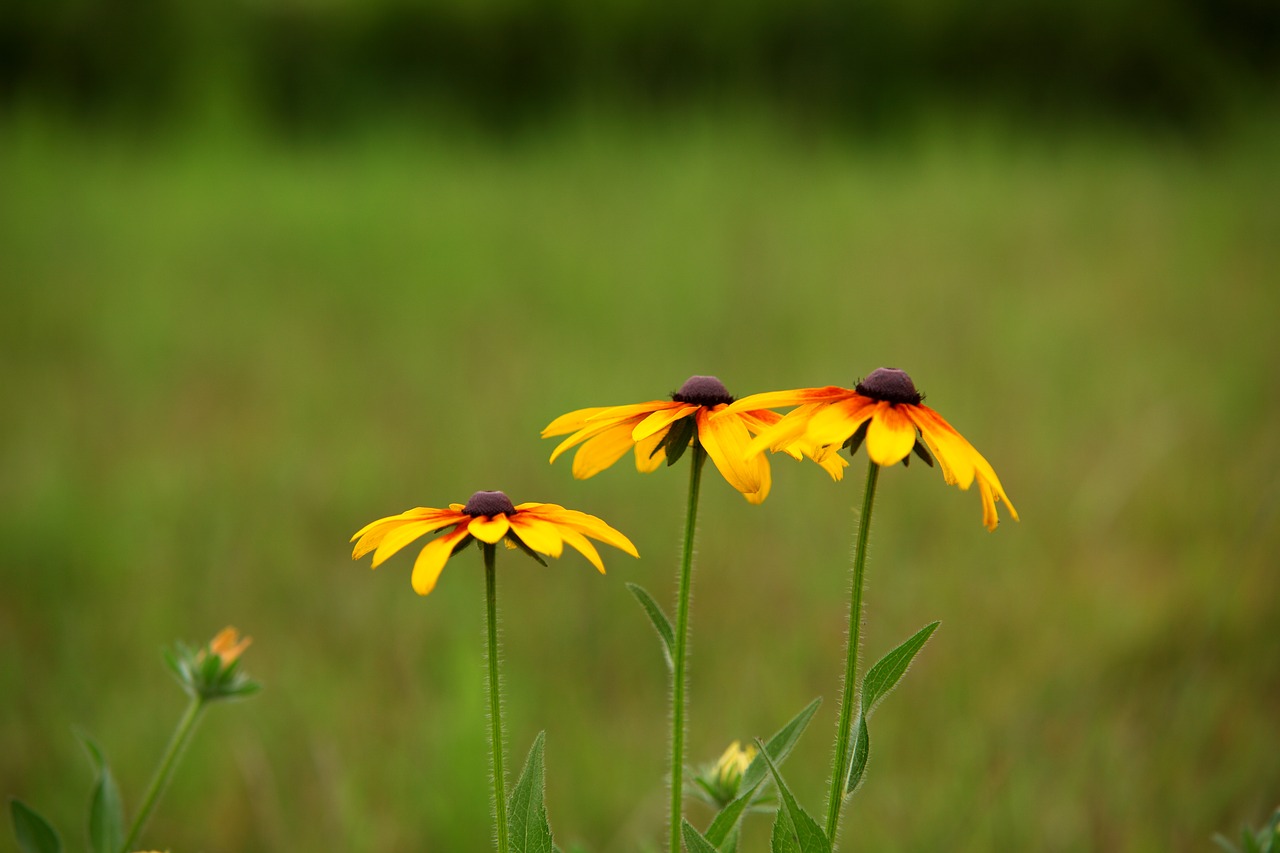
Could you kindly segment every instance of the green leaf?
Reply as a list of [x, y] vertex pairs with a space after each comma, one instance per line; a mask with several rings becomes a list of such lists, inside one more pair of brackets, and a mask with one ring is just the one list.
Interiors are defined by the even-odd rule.
[[687, 820], [683, 820], [681, 828], [685, 847], [688, 853], [718, 853], [716, 847], [699, 833]]
[[817, 822], [801, 808], [786, 785], [775, 765], [764, 750], [764, 744], [760, 743], [762, 753], [782, 799], [782, 805], [778, 810], [771, 838], [771, 853], [832, 853], [832, 845]]
[[663, 644], [663, 652], [669, 670], [673, 667], [674, 630], [671, 623], [655, 600], [639, 585], [627, 582], [626, 587], [634, 595], [649, 617]]
[[[719, 812], [708, 829], [706, 836], [715, 846], [724, 846], [731, 836], [754, 797], [756, 791], [768, 772], [768, 765], [759, 753], [744, 773], [740, 789], [743, 793]], [[813, 717], [821, 703], [821, 697], [817, 697], [770, 738], [765, 748], [771, 758], [780, 765], [785, 760]]]
[[40, 815], [17, 799], [11, 799], [11, 813], [15, 838], [22, 853], [61, 853], [61, 844], [57, 833]]
[[547, 818], [544, 801], [544, 751], [545, 732], [540, 732], [532, 745], [524, 767], [511, 793], [508, 803], [510, 846], [511, 853], [553, 853], [552, 835]]
[[670, 426], [666, 434], [654, 451], [656, 453], [658, 448], [664, 448], [668, 466], [674, 465], [690, 447], [696, 430], [696, 421], [694, 416], [686, 416]]
[[[770, 738], [765, 748], [769, 756], [775, 763], [780, 764], [787, 758], [819, 707], [822, 701], [821, 697], [817, 697]], [[763, 754], [759, 754], [743, 774], [742, 788], [750, 788], [765, 778], [768, 770], [763, 758]]]
[[893, 689], [909, 667], [915, 656], [924, 645], [940, 623], [936, 620], [923, 628], [906, 641], [891, 651], [871, 667], [863, 681], [862, 690], [862, 713], [868, 717], [880, 701]]
[[77, 732], [95, 766], [97, 777], [91, 798], [88, 824], [90, 849], [94, 853], [118, 853], [124, 843], [124, 816], [122, 800], [119, 789], [103, 753], [96, 743], [85, 733]]
[[869, 734], [865, 716], [859, 716], [858, 725], [853, 753], [851, 759], [850, 770], [846, 780], [845, 797], [856, 791], [862, 780], [867, 766], [869, 755]]

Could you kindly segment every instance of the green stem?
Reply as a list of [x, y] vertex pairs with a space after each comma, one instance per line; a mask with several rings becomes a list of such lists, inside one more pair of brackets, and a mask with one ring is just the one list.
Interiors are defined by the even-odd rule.
[[856, 683], [856, 673], [862, 623], [862, 602], [868, 539], [875, 493], [880, 466], [869, 460], [862, 508], [857, 527], [849, 621], [846, 662], [831, 780], [826, 827], [826, 832], [834, 850], [850, 765], [849, 747]]
[[494, 792], [494, 804], [493, 809], [496, 828], [497, 846], [499, 853], [507, 853], [509, 844], [506, 812], [503, 737], [501, 713], [496, 602], [496, 545], [485, 543], [483, 547], [486, 582], [487, 624], [487, 654], [491, 731], [491, 764]]
[[680, 853], [683, 788], [683, 771], [686, 661], [694, 538], [702, 468], [707, 454], [696, 440], [692, 448], [688, 501], [678, 589], [677, 620], [673, 663], [671, 762], [671, 790], [670, 853]]
[[132, 824], [121, 852], [126, 853], [131, 850], [170, 779], [178, 759], [189, 741], [205, 705], [203, 697], [197, 695], [192, 698], [171, 737], [168, 746], [144, 796], [141, 806]]

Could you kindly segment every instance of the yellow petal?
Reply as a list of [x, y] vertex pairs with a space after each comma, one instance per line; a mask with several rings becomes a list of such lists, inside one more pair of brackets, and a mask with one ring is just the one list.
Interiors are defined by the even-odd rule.
[[598, 552], [585, 536], [569, 527], [562, 527], [561, 531], [564, 541], [580, 552], [597, 568], [600, 573], [604, 574], [605, 570], [602, 560]]
[[771, 471], [768, 458], [763, 456], [759, 456], [750, 461], [760, 466], [758, 470], [761, 486], [757, 491], [744, 496], [749, 503], [757, 505], [762, 503], [767, 497], [771, 489]]
[[562, 441], [553, 451], [549, 460], [552, 464], [563, 453], [574, 446], [618, 426], [619, 422], [611, 420], [607, 420], [588, 424]]
[[859, 426], [871, 417], [877, 406], [877, 402], [859, 395], [828, 404], [816, 404], [804, 436], [805, 440], [819, 446], [832, 445], [839, 447], [856, 432]]
[[412, 586], [419, 595], [425, 596], [432, 591], [442, 570], [453, 551], [453, 548], [470, 535], [467, 526], [460, 524], [456, 529], [429, 542], [421, 551], [415, 561], [411, 577]]
[[[403, 517], [415, 511], [381, 520], [365, 527], [366, 531], [356, 544], [353, 553], [353, 559], [359, 559], [379, 546], [389, 532], [402, 524], [408, 523]], [[460, 513], [437, 509], [433, 514], [417, 519], [428, 524], [424, 532], [429, 532], [466, 519]]]
[[587, 479], [611, 466], [634, 446], [631, 436], [632, 428], [630, 420], [614, 425], [587, 441], [577, 452], [573, 461], [572, 472], [575, 479]]
[[692, 405], [682, 405], [675, 403], [669, 408], [653, 412], [637, 424], [634, 428], [631, 436], [634, 441], [638, 442], [664, 429], [676, 421], [697, 411], [700, 406]]
[[791, 442], [805, 434], [814, 412], [818, 410], [818, 406], [801, 406], [793, 411], [770, 427], [762, 431], [749, 443], [746, 451], [748, 456], [755, 456], [767, 449], [776, 450], [789, 447]]
[[545, 438], [570, 433], [581, 429], [590, 418], [612, 407], [591, 407], [573, 411], [558, 417], [545, 427], [540, 435]]
[[555, 525], [531, 513], [518, 511], [509, 519], [512, 532], [528, 547], [537, 552], [558, 558], [562, 552], [563, 538]]
[[372, 562], [372, 568], [376, 568], [384, 561], [410, 543], [429, 532], [442, 526], [434, 522], [417, 521], [419, 522], [407, 522], [398, 527], [387, 532], [375, 551]]
[[667, 434], [667, 430], [661, 430], [636, 443], [635, 448], [636, 469], [642, 473], [649, 473], [660, 467], [667, 460], [665, 449], [654, 452], [657, 446]]
[[542, 518], [558, 526], [562, 532], [566, 528], [585, 534], [615, 547], [635, 557], [639, 556], [634, 544], [624, 535], [597, 517], [586, 513], [557, 506], [553, 509], [544, 509], [540, 514]]
[[909, 415], [920, 430], [921, 436], [938, 461], [945, 480], [948, 484], [957, 485], [966, 491], [973, 482], [976, 470], [976, 462], [982, 458], [970, 443], [933, 410], [923, 405], [917, 405], [908, 409]]
[[828, 403], [850, 396], [856, 392], [837, 386], [827, 386], [818, 388], [809, 388], [760, 393], [748, 396], [736, 401], [725, 410], [730, 414], [751, 410], [776, 408], [814, 403]]
[[699, 440], [716, 467], [732, 486], [745, 495], [758, 494], [762, 487], [760, 466], [756, 463], [758, 458], [748, 461], [746, 451], [750, 441], [750, 434], [740, 418], [733, 415], [717, 418], [703, 408], [696, 414]]
[[510, 527], [507, 515], [496, 515], [491, 517], [478, 516], [471, 519], [468, 528], [470, 534], [480, 541], [490, 544], [495, 544], [506, 535]]
[[877, 405], [866, 434], [866, 449], [869, 457], [876, 463], [882, 466], [888, 466], [898, 463], [910, 453], [916, 439], [916, 426], [903, 409], [881, 400]]

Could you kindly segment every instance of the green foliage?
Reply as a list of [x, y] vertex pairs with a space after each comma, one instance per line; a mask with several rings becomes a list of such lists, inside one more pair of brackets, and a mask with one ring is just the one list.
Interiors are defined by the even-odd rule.
[[1248, 826], [1241, 827], [1241, 842], [1239, 846], [1234, 845], [1229, 839], [1220, 834], [1215, 834], [1213, 841], [1226, 853], [1280, 853], [1280, 808], [1277, 808], [1268, 823], [1256, 831]]
[[743, 816], [754, 804], [760, 802], [757, 792], [769, 771], [769, 760], [781, 764], [789, 755], [821, 704], [821, 697], [817, 697], [797, 714], [765, 743], [763, 749], [756, 756], [743, 774], [739, 796], [720, 810], [713, 819], [705, 835], [709, 842], [725, 851], [736, 839]]
[[509, 838], [512, 853], [552, 853], [554, 845], [545, 807], [545, 789], [544, 756], [545, 732], [539, 732], [530, 749], [523, 769], [510, 794], [508, 805]]
[[220, 655], [209, 653], [209, 647], [192, 647], [180, 641], [163, 651], [166, 664], [188, 695], [206, 701], [247, 698], [261, 690], [261, 685], [249, 678], [240, 668], [241, 662], [238, 658], [226, 664]]
[[80, 738], [88, 753], [96, 773], [96, 779], [91, 800], [88, 825], [91, 853], [119, 853], [125, 839], [125, 821], [122, 799], [116, 782], [103, 753], [94, 741], [86, 734], [80, 733]]
[[704, 837], [685, 819], [681, 826], [684, 843], [688, 853], [721, 853], [711, 842]]
[[776, 766], [760, 745], [764, 757], [779, 792], [782, 802], [778, 810], [771, 837], [771, 853], [832, 853], [832, 846], [819, 824], [799, 806], [794, 796], [785, 784]]
[[674, 629], [670, 621], [657, 603], [650, 594], [637, 584], [627, 582], [626, 587], [635, 597], [647, 614], [662, 643], [663, 654], [669, 671], [673, 666]]
[[860, 711], [854, 735], [855, 741], [846, 778], [845, 791], [846, 795], [853, 793], [858, 787], [863, 779], [869, 756], [870, 743], [867, 722], [879, 703], [897, 684], [909, 668], [912, 661], [940, 624], [936, 621], [927, 625], [888, 653], [869, 669], [862, 683]]
[[22, 853], [61, 853], [61, 842], [56, 832], [43, 817], [17, 799], [11, 799], [11, 814], [15, 838]]

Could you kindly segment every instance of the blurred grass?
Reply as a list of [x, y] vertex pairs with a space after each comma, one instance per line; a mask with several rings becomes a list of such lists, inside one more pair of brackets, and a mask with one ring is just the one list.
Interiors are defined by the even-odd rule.
[[[807, 137], [747, 118], [566, 122], [513, 139], [390, 129], [296, 147], [231, 133], [169, 141], [80, 132], [27, 117], [0, 126], [0, 378], [8, 399], [0, 424], [0, 583], [1, 789], [43, 810], [74, 840], [91, 780], [69, 726], [83, 725], [106, 749], [133, 804], [183, 703], [158, 661], [162, 642], [204, 639], [229, 622], [256, 638], [245, 665], [268, 689], [249, 703], [211, 713], [147, 836], [175, 850], [480, 850], [488, 840], [479, 558], [455, 560], [430, 598], [413, 596], [405, 557], [374, 573], [349, 561], [345, 537], [370, 519], [416, 505], [441, 505], [487, 487], [596, 512], [634, 538], [643, 560], [607, 553], [608, 577], [570, 556], [545, 568], [511, 557], [501, 572], [512, 763], [547, 728], [550, 815], [561, 840], [628, 851], [661, 828], [666, 684], [655, 641], [622, 582], [636, 580], [667, 601], [679, 538], [684, 469], [640, 477], [623, 464], [585, 483], [547, 462], [538, 428], [567, 409], [663, 397], [693, 372], [718, 374], [734, 393], [853, 381], [881, 364], [908, 368], [934, 404], [991, 459], [1025, 520], [985, 533], [977, 500], [916, 465], [883, 478], [869, 572], [868, 658], [935, 617], [944, 626], [873, 722], [873, 765], [845, 825], [863, 849], [1204, 850], [1212, 832], [1262, 818], [1280, 797], [1275, 725], [1280, 691], [1276, 588], [1280, 262], [1277, 127], [1263, 122], [1205, 148], [1097, 131], [1029, 139], [990, 123], [942, 124], [880, 145]], [[712, 760], [730, 739], [766, 735], [817, 694], [828, 700], [786, 769], [803, 802], [820, 812], [840, 663], [852, 518], [863, 462], [839, 485], [813, 467], [777, 460], [772, 498], [752, 508], [715, 476], [704, 490], [694, 622], [690, 754]]]

